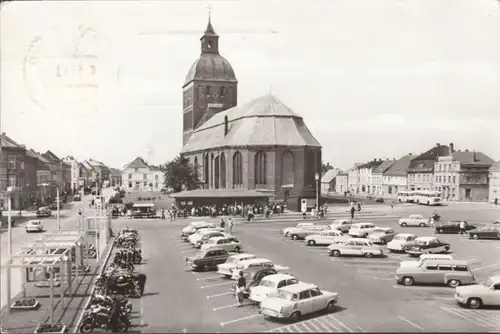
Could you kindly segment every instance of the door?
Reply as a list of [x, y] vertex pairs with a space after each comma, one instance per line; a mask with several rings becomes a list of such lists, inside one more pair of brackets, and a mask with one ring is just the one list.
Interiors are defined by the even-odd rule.
[[311, 298], [313, 302], [313, 312], [318, 312], [316, 311], [324, 310], [326, 307], [326, 301], [324, 298], [324, 297], [318, 288], [314, 288], [316, 289], [311, 289]]
[[227, 253], [223, 250], [219, 250], [215, 252], [217, 252], [217, 255], [215, 261], [214, 261], [216, 265], [225, 263], [227, 259]]
[[[439, 265], [438, 267], [438, 271], [440, 274], [441, 275], [436, 275], [434, 280], [431, 282], [429, 283], [440, 284], [446, 284], [445, 279], [447, 274], [453, 274], [452, 267], [451, 265]], [[450, 277], [454, 277], [456, 275], [450, 275]]]
[[352, 241], [348, 241], [342, 248], [341, 246], [341, 253], [347, 255], [351, 256], [356, 254], [356, 243], [354, 240], [350, 240]]
[[313, 312], [313, 300], [311, 297], [310, 290], [306, 290], [299, 293], [299, 299], [296, 304], [297, 304], [297, 308], [301, 313], [303, 315], [308, 314]]
[[363, 241], [355, 241], [356, 245], [354, 249], [354, 255], [359, 256], [363, 256], [363, 249], [369, 246]]
[[484, 304], [494, 306], [500, 306], [500, 284], [495, 284], [490, 292], [484, 295], [483, 302]]
[[[438, 266], [436, 265], [428, 265], [424, 267], [422, 272], [416, 273], [414, 276], [415, 282], [419, 283], [430, 284], [431, 284], [439, 280], [440, 283], [444, 282], [443, 281], [443, 273], [438, 272]], [[439, 277], [441, 277], [440, 281]]]

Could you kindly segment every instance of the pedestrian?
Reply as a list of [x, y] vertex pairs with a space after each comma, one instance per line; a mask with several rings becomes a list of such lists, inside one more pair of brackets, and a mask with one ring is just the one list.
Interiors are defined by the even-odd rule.
[[494, 203], [496, 205], [498, 205], [498, 198], [495, 198]]
[[165, 210], [166, 209], [162, 208], [161, 213], [161, 219], [164, 220], [165, 220]]
[[354, 205], [353, 207], [352, 205], [350, 211], [351, 215], [351, 219], [354, 219], [355, 209]]
[[460, 224], [460, 232], [457, 234], [462, 235], [462, 234], [465, 235], [466, 233], [466, 223], [465, 221], [461, 221]]
[[225, 223], [224, 219], [221, 219], [220, 226], [220, 228], [224, 229], [225, 227]]
[[244, 275], [243, 271], [240, 271], [238, 276], [236, 289], [235, 293], [236, 292], [237, 307], [242, 307], [243, 295], [246, 291], [246, 286], [247, 284]]
[[232, 234], [233, 233], [234, 223], [232, 219], [233, 218], [229, 218], [228, 224], [229, 234]]
[[361, 211], [361, 203], [359, 202], [357, 203], [358, 211]]

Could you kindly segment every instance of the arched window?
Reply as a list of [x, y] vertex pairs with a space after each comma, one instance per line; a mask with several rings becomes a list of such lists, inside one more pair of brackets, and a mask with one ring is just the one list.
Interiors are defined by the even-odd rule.
[[295, 164], [294, 157], [291, 151], [287, 150], [282, 154], [281, 169], [282, 173], [281, 174], [281, 184], [284, 185], [294, 185], [295, 179]]
[[222, 152], [220, 156], [220, 188], [226, 188], [226, 163], [225, 154]]
[[265, 152], [264, 151], [260, 151], [255, 154], [254, 163], [254, 172], [255, 184], [258, 185], [265, 185], [267, 180], [267, 156]]
[[235, 188], [239, 188], [243, 186], [243, 179], [242, 160], [242, 155], [238, 150], [233, 156], [233, 187]]
[[205, 185], [207, 185], [209, 180], [209, 159], [208, 154], [205, 154], [203, 160], [203, 180]]

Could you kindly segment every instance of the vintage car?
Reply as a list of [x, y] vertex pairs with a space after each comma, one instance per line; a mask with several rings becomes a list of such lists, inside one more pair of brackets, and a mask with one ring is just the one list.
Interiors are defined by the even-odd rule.
[[231, 271], [232, 274], [231, 279], [237, 279], [239, 271], [247, 271], [248, 269], [265, 268], [272, 268], [278, 271], [284, 271], [290, 268], [284, 266], [276, 265], [271, 261], [267, 259], [263, 258], [253, 258], [255, 259], [250, 259], [239, 262]]
[[305, 237], [305, 243], [309, 246], [324, 245], [328, 245], [332, 244], [335, 240], [345, 240], [351, 238], [340, 231], [338, 230], [325, 230], [317, 234], [309, 235]]
[[211, 248], [213, 249], [203, 250], [197, 251], [195, 255], [191, 257], [186, 257], [185, 263], [187, 267], [195, 271], [208, 270], [213, 268], [217, 268], [218, 265], [226, 262], [229, 255], [224, 249]]
[[419, 266], [424, 262], [430, 260], [453, 260], [453, 256], [450, 254], [423, 254], [419, 256], [418, 260], [402, 261], [400, 263], [400, 267], [415, 267]]
[[427, 254], [444, 253], [448, 252], [450, 248], [450, 244], [442, 242], [436, 237], [428, 236], [430, 237], [418, 237], [415, 241], [410, 247], [404, 251], [411, 256], [417, 257], [423, 254]]
[[262, 302], [266, 298], [277, 294], [279, 289], [283, 287], [299, 283], [298, 279], [288, 274], [274, 274], [265, 277], [261, 279], [259, 285], [255, 286], [250, 290], [250, 294], [249, 299], [256, 302]]
[[[452, 234], [460, 232], [460, 225], [462, 221], [449, 221], [451, 222], [440, 223], [435, 226], [435, 229], [436, 233], [443, 234]], [[477, 227], [473, 225], [468, 224], [467, 222], [463, 221], [465, 223], [465, 227], [466, 231], [475, 230]]]
[[310, 226], [306, 226], [302, 228], [291, 229], [288, 233], [288, 236], [293, 240], [302, 240], [306, 238], [309, 235], [317, 234], [321, 232], [321, 231], [330, 230], [330, 227], [326, 225], [314, 225]]
[[48, 207], [39, 207], [36, 211], [36, 216], [39, 217], [50, 217], [52, 213], [51, 209]]
[[81, 194], [79, 193], [77, 193], [73, 195], [73, 201], [81, 201], [82, 199]]
[[338, 302], [338, 293], [336, 293], [320, 290], [316, 285], [300, 282], [301, 283], [286, 286], [280, 289], [275, 296], [264, 299], [260, 305], [260, 311], [265, 317], [280, 318], [286, 318], [296, 322], [302, 316], [320, 311], [324, 311], [333, 312]]
[[500, 239], [500, 226], [493, 226], [489, 227], [484, 227], [473, 230], [469, 232], [468, 233], [469, 239]]
[[216, 227], [216, 224], [212, 223], [208, 223], [204, 221], [197, 221], [189, 223], [186, 227], [182, 228], [181, 235], [182, 237], [186, 237], [196, 232], [198, 229], [210, 227]]
[[27, 222], [25, 229], [27, 233], [34, 232], [43, 232], [44, 228], [43, 223], [39, 220], [31, 220]]
[[216, 237], [229, 237], [230, 235], [229, 233], [221, 232], [222, 231], [208, 229], [208, 233], [203, 234], [201, 238], [194, 243], [194, 247], [200, 249], [202, 245], [208, 241], [210, 239]]
[[[156, 218], [157, 214], [157, 210], [155, 204], [153, 203], [134, 203], [132, 209], [132, 218], [139, 218], [137, 219], [146, 218]], [[100, 203], [104, 202], [102, 198]]]
[[201, 240], [205, 235], [210, 234], [214, 232], [221, 232], [221, 228], [204, 227], [199, 229], [194, 233], [192, 234], [187, 237], [187, 241], [194, 246], [195, 246], [197, 242]]
[[412, 267], [414, 266], [399, 267], [396, 271], [396, 279], [398, 284], [402, 284], [408, 286], [419, 284], [440, 285], [444, 284], [452, 287], [456, 287], [462, 285], [475, 284], [475, 279], [470, 269], [468, 262], [463, 260], [452, 260], [440, 259], [438, 260], [432, 260], [424, 261], [420, 266]]
[[368, 236], [376, 227], [373, 223], [365, 222], [367, 223], [358, 223], [352, 224], [350, 229], [348, 233], [351, 237], [356, 237], [367, 238]]
[[387, 247], [390, 252], [404, 252], [407, 245], [412, 243], [417, 237], [415, 234], [409, 233], [399, 233], [394, 236], [394, 237], [388, 244], [387, 242]]
[[402, 227], [407, 227], [411, 226], [420, 227], [429, 227], [430, 225], [430, 219], [426, 218], [421, 215], [411, 215], [407, 218], [403, 218], [399, 219], [399, 225]]
[[53, 210], [57, 210], [58, 208], [58, 204], [56, 203], [59, 203], [59, 209], [60, 211], [63, 207], [63, 203], [60, 199], [59, 201], [55, 200], [49, 205], [49, 209]]
[[392, 240], [395, 236], [396, 234], [394, 230], [395, 229], [384, 227], [378, 227], [372, 231], [369, 235], [368, 238], [372, 243], [377, 244], [386, 244]]
[[303, 228], [308, 227], [315, 225], [311, 222], [307, 222], [303, 223], [299, 223], [294, 227], [289, 227], [285, 228], [282, 230], [282, 234], [287, 237], [289, 236], [290, 229], [291, 230], [299, 229]]
[[352, 220], [346, 219], [337, 219], [332, 222], [332, 224], [330, 224], [330, 228], [333, 230], [338, 230], [344, 233], [348, 233], [350, 229], [352, 224], [353, 224]]
[[486, 306], [500, 307], [500, 276], [492, 276], [487, 281], [472, 285], [457, 287], [455, 293], [455, 299], [457, 303], [468, 308], [477, 309]]
[[206, 243], [201, 246], [201, 250], [207, 250], [213, 248], [221, 248], [225, 250], [227, 251], [225, 252], [234, 252], [238, 253], [241, 251], [242, 247], [241, 243], [235, 237], [231, 236], [229, 237], [216, 237], [209, 239]]
[[381, 247], [374, 244], [368, 239], [356, 238], [352, 238], [347, 240], [343, 243], [333, 244], [328, 247], [328, 251], [330, 255], [335, 257], [346, 256], [362, 256], [370, 258], [374, 256], [384, 256], [383, 250]]
[[241, 254], [237, 254], [229, 256], [225, 263], [217, 265], [218, 270], [217, 273], [221, 274], [227, 277], [228, 278], [230, 278], [233, 274], [232, 270], [236, 268], [238, 264], [242, 261], [253, 259], [257, 258], [256, 257], [255, 255], [247, 253], [239, 253]]
[[[246, 280], [246, 288], [249, 292], [255, 287], [259, 285], [262, 279], [271, 275], [274, 275], [278, 273], [276, 269], [274, 268], [251, 267], [246, 269], [247, 270], [242, 270], [243, 276]], [[236, 282], [230, 290], [235, 291]]]

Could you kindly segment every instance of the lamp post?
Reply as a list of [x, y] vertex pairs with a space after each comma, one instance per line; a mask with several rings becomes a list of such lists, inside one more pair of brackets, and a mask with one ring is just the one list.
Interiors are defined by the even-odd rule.
[[59, 187], [56, 185], [52, 185], [45, 183], [41, 183], [43, 184], [39, 184], [39, 186], [46, 187], [55, 187], [56, 189], [56, 199], [57, 209], [56, 214], [57, 222], [57, 226], [59, 230], [61, 229], [60, 216], [60, 198]]
[[9, 261], [12, 257], [12, 209], [11, 194], [13, 190], [13, 189], [12, 185], [7, 188], [8, 200], [8, 253]]
[[319, 210], [319, 188], [320, 184], [319, 179], [320, 181], [320, 177], [319, 173], [315, 173], [316, 187], [316, 210]]

